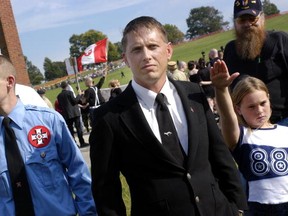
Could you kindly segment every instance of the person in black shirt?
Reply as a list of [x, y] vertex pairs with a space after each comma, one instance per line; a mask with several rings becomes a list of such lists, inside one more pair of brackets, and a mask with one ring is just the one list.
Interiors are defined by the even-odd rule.
[[68, 84], [65, 80], [61, 84], [62, 91], [61, 92], [57, 97], [58, 103], [59, 103], [59, 107], [62, 111], [61, 113], [63, 116], [65, 120], [71, 134], [74, 138], [74, 126], [75, 126], [77, 133], [78, 138], [80, 143], [80, 147], [84, 147], [88, 145], [84, 140], [83, 136], [83, 132], [81, 127], [80, 116], [81, 114], [79, 109], [78, 104], [80, 101], [80, 95], [78, 95], [75, 99], [73, 92], [69, 90], [67, 90]]
[[260, 0], [248, 1], [242, 1], [236, 0], [234, 6], [234, 22], [236, 39], [228, 43], [225, 48], [223, 59], [227, 65], [230, 74], [237, 72], [241, 75], [236, 79], [232, 85], [232, 89], [239, 79], [243, 78], [245, 76], [252, 76], [262, 80], [267, 86], [269, 90], [272, 108], [272, 115], [270, 119], [272, 123], [276, 123], [288, 126], [288, 92], [287, 88], [288, 84], [288, 33], [277, 31], [265, 31], [264, 25], [265, 23], [265, 16], [262, 9], [262, 5]]
[[91, 122], [93, 122], [93, 115], [94, 109], [95, 109], [104, 103], [105, 103], [105, 100], [101, 93], [100, 89], [102, 86], [105, 80], [106, 76], [103, 76], [95, 86], [93, 81], [94, 80], [90, 77], [85, 78], [85, 84], [87, 88], [84, 93], [84, 98], [83, 96], [82, 103], [84, 104], [89, 103], [89, 113]]

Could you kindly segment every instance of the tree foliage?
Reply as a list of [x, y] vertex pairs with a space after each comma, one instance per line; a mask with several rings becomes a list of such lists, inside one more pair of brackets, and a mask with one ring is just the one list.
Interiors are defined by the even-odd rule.
[[[79, 35], [74, 34], [70, 37], [69, 42], [71, 44], [70, 49], [70, 55], [74, 57], [79, 57], [84, 51], [87, 47], [94, 43], [107, 37], [106, 35], [99, 31], [93, 30], [88, 30], [88, 31]], [[108, 52], [108, 60], [111, 61], [117, 60], [121, 57], [119, 52], [118, 51], [118, 47], [110, 42], [109, 41]]]
[[202, 7], [191, 9], [189, 16], [186, 20], [186, 21], [188, 28], [186, 35], [187, 38], [190, 39], [206, 34], [214, 32], [220, 30], [222, 30], [224, 26], [228, 26], [229, 22], [224, 22], [220, 11], [219, 11], [213, 7], [212, 7], [206, 6], [208, 7]]
[[176, 25], [166, 24], [164, 26], [165, 31], [166, 30], [168, 38], [168, 41], [172, 43], [172, 44], [176, 44], [182, 42], [184, 40], [184, 36], [185, 36], [183, 32], [180, 31]]
[[44, 71], [45, 77], [47, 81], [53, 80], [57, 78], [63, 77], [67, 75], [66, 66], [64, 62], [60, 62], [60, 61], [53, 62], [48, 58], [46, 57], [44, 60]]
[[37, 85], [42, 83], [40, 82], [44, 80], [44, 76], [43, 75], [40, 71], [39, 68], [38, 68], [34, 65], [33, 65], [31, 61], [30, 62], [26, 56], [24, 56], [25, 61], [26, 65], [26, 66], [28, 73], [29, 78], [32, 85]]
[[267, 16], [277, 14], [281, 13], [280, 12], [275, 4], [271, 3], [270, 4], [270, 0], [264, 0], [262, 4], [263, 6], [263, 10], [265, 15]]

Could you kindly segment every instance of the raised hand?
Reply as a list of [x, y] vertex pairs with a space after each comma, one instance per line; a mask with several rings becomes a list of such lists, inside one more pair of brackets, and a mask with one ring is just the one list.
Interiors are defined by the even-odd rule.
[[224, 61], [220, 60], [217, 60], [214, 64], [212, 68], [210, 70], [210, 78], [214, 87], [218, 89], [222, 89], [229, 86], [233, 81], [233, 80], [239, 76], [239, 74], [238, 72], [234, 73], [231, 75], [229, 75], [229, 72], [227, 67]]

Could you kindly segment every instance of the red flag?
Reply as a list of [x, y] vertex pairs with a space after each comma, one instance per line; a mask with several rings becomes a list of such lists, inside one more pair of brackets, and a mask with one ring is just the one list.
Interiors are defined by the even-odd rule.
[[82, 56], [81, 54], [81, 56], [77, 58], [77, 67], [79, 72], [82, 71], [83, 71], [83, 66], [81, 62]]
[[81, 56], [80, 57], [82, 66], [83, 65], [89, 64], [93, 63], [96, 63], [107, 62], [108, 41], [108, 39], [106, 38], [104, 39], [99, 41], [94, 44], [91, 45], [86, 48], [83, 55]]

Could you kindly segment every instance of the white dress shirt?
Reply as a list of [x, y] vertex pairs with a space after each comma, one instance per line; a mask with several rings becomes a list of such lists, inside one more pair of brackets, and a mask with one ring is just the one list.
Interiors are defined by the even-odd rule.
[[[165, 102], [168, 108], [175, 126], [180, 142], [184, 151], [187, 156], [188, 150], [188, 135], [187, 122], [185, 114], [181, 100], [178, 94], [176, 89], [171, 82], [170, 83], [166, 76], [166, 81], [163, 87], [160, 92], [164, 94], [166, 99]], [[143, 87], [136, 83], [135, 80], [132, 80], [132, 86], [136, 94], [138, 101], [146, 119], [150, 127], [157, 139], [161, 142], [161, 138], [158, 124], [155, 112], [156, 110], [157, 103], [155, 100], [157, 93]]]

